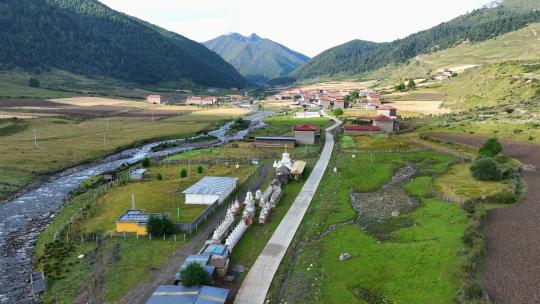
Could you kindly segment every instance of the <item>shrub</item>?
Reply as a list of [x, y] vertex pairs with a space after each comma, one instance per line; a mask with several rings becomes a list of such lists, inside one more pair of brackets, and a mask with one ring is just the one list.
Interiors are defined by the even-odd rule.
[[416, 86], [415, 82], [413, 82], [415, 81], [411, 79], [408, 81], [407, 88], [410, 89], [414, 89]]
[[150, 167], [150, 160], [149, 158], [145, 158], [141, 161], [143, 162], [141, 163], [143, 167], [147, 168]]
[[147, 228], [148, 232], [149, 233], [153, 235], [162, 235], [171, 234], [175, 232], [175, 228], [173, 223], [172, 222], [168, 217], [156, 215], [152, 215], [149, 219], [147, 224]]
[[343, 115], [343, 109], [339, 108], [338, 108], [334, 110], [333, 109], [333, 113], [335, 116], [339, 116]]
[[486, 198], [486, 202], [497, 204], [512, 204], [516, 202], [517, 201], [516, 196], [509, 191], [505, 190], [497, 193]]
[[490, 138], [485, 142], [479, 150], [479, 155], [482, 156], [489, 157], [493, 157], [500, 153], [502, 151], [502, 147], [498, 140], [495, 138]]
[[156, 179], [158, 180], [162, 180], [163, 178], [162, 174], [161, 173], [157, 173], [156, 175]]
[[39, 88], [40, 86], [40, 81], [36, 78], [32, 77], [29, 79], [28, 86], [35, 88]]
[[502, 179], [502, 173], [497, 164], [492, 158], [480, 158], [475, 160], [471, 166], [470, 171], [472, 176], [479, 180], [498, 180]]
[[182, 178], [186, 178], [188, 174], [187, 170], [184, 168], [180, 171], [180, 177]]
[[210, 284], [210, 276], [203, 267], [204, 266], [194, 262], [187, 265], [181, 272], [182, 284], [186, 287], [191, 287]]
[[202, 166], [198, 166], [196, 170], [198, 171], [196, 172], [200, 174], [203, 173], [204, 170]]

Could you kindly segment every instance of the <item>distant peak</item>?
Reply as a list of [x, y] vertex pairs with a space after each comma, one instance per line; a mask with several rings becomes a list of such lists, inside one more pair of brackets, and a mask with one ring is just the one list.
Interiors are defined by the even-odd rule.
[[257, 35], [258, 34], [252, 33], [249, 37], [250, 40], [254, 41], [258, 41], [262, 39], [262, 38]]
[[235, 40], [242, 41], [254, 41], [254, 42], [262, 40], [263, 39], [256, 34], [254, 33], [248, 36], [244, 36], [238, 33], [233, 32], [226, 35], [228, 36], [228, 37]]
[[238, 40], [245, 40], [243, 39], [247, 38], [242, 35], [241, 34], [232, 32], [232, 33], [227, 34], [227, 36], [233, 39]]

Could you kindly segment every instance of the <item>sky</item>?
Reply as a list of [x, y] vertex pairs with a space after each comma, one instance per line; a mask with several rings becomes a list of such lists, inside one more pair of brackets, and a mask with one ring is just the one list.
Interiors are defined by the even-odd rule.
[[268, 1], [255, 0], [99, 0], [114, 9], [150, 22], [199, 42], [203, 42], [224, 34], [235, 32], [245, 35], [255, 33], [262, 37], [281, 43], [292, 49], [312, 57], [327, 49], [354, 39], [360, 39], [381, 42], [391, 41], [431, 27], [480, 7], [490, 1], [486, 0], [409, 0], [405, 1], [387, 0], [275, 0]]

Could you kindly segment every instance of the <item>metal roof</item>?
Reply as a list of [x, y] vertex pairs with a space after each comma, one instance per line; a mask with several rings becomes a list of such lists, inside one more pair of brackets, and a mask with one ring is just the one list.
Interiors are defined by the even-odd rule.
[[220, 256], [222, 257], [228, 255], [228, 246], [223, 244], [208, 244], [202, 249], [201, 253], [204, 254], [210, 254], [213, 256]]
[[188, 288], [181, 285], [160, 285], [154, 292], [146, 304], [222, 304], [226, 301], [229, 291], [230, 290], [226, 289], [208, 286], [192, 287]]
[[144, 214], [144, 210], [138, 209], [136, 210], [128, 210], [115, 221], [118, 222], [136, 222], [140, 224], [143, 224], [147, 223], [149, 218], [149, 214]]
[[238, 178], [234, 177], [218, 177], [206, 176], [190, 187], [181, 193], [188, 194], [207, 194], [220, 195], [228, 191], [231, 187], [235, 187]]

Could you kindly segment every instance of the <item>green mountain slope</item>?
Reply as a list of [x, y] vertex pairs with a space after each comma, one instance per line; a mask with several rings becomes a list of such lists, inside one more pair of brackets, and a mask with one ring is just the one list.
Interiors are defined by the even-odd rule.
[[384, 84], [390, 85], [407, 78], [424, 78], [434, 74], [437, 70], [447, 68], [455, 71], [459, 71], [467, 68], [481, 65], [498, 63], [506, 61], [527, 60], [540, 60], [540, 23], [534, 23], [522, 29], [501, 35], [489, 40], [478, 43], [464, 43], [454, 47], [432, 53], [419, 55], [414, 58], [409, 60], [407, 64], [403, 65], [390, 65], [369, 73], [366, 77], [377, 79], [381, 79]]
[[[540, 1], [534, 0], [506, 0], [495, 8], [477, 10], [444, 23], [432, 28], [389, 43], [383, 44], [374, 50], [365, 52], [357, 56], [353, 55], [347, 44], [332, 48], [315, 57], [309, 62], [291, 73], [291, 75], [302, 79], [312, 78], [321, 76], [356, 75], [375, 70], [391, 64], [401, 64], [418, 55], [445, 49], [467, 42], [481, 42], [509, 32], [523, 28], [532, 23], [540, 22]], [[325, 53], [340, 53], [344, 56], [329, 58]]]
[[179, 83], [190, 83], [203, 86], [230, 87], [242, 87], [246, 85], [245, 79], [220, 57], [197, 42], [113, 10], [95, 0], [5, 0], [0, 3], [0, 46], [0, 67], [4, 69], [21, 68], [34, 71], [53, 68], [93, 77], [107, 77], [140, 84]]
[[222, 35], [203, 44], [217, 53], [228, 62], [232, 64], [237, 70], [249, 80], [255, 83], [264, 83], [268, 80], [288, 75], [292, 71], [305, 62], [309, 60], [309, 57], [294, 51], [280, 44], [268, 39], [261, 38], [255, 34], [246, 37], [236, 33], [226, 35]]

